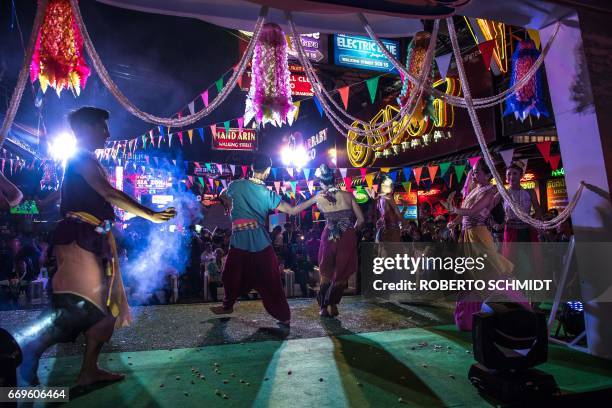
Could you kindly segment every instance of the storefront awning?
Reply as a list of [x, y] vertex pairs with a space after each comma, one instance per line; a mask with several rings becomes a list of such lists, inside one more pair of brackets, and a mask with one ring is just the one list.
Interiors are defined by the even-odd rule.
[[571, 13], [571, 9], [556, 2], [521, 0], [493, 1], [487, 0], [442, 1], [406, 0], [353, 1], [335, 0], [328, 1], [300, 0], [113, 0], [97, 0], [110, 5], [145, 12], [196, 18], [217, 25], [233, 29], [252, 30], [262, 4], [270, 5], [268, 21], [277, 23], [287, 30], [284, 10], [292, 10], [298, 29], [302, 32], [310, 32], [364, 34], [362, 25], [356, 13], [363, 12], [378, 35], [385, 37], [397, 37], [410, 36], [423, 28], [421, 18], [440, 18], [454, 14], [490, 19], [518, 26], [539, 29], [548, 25]]

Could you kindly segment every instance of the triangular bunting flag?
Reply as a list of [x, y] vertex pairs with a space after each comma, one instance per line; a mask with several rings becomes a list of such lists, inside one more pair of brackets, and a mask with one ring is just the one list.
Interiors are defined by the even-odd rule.
[[375, 174], [376, 173], [369, 173], [371, 174], [366, 174], [365, 179], [366, 179], [366, 183], [369, 188], [372, 188], [374, 178]]
[[548, 142], [542, 142], [536, 143], [536, 146], [540, 152], [545, 161], [548, 163], [550, 159], [551, 141], [546, 141]]
[[290, 181], [290, 185], [293, 192], [296, 192], [297, 186], [297, 182], [295, 181]]
[[376, 96], [378, 85], [379, 80], [379, 76], [375, 77], [367, 80], [366, 81], [367, 88], [370, 96], [371, 102], [373, 105]]
[[469, 165], [470, 163], [470, 168], [474, 169], [476, 166], [478, 162], [481, 158], [480, 156], [476, 156], [468, 159]]
[[340, 168], [338, 169], [342, 177], [342, 178], [346, 178], [347, 176], [347, 168]]
[[215, 187], [215, 183], [214, 185], [215, 180], [212, 178], [209, 178], [208, 180], [212, 191], [213, 190], [214, 192]]
[[191, 145], [192, 144], [194, 143], [192, 141], [193, 137], [193, 129], [189, 129], [188, 131], [187, 129], [188, 137]]
[[241, 168], [243, 177], [246, 177], [248, 172], [248, 166], [245, 165], [241, 166]]
[[195, 102], [193, 101], [188, 104], [188, 108], [190, 112], [191, 115], [194, 115], [195, 111]]
[[532, 29], [527, 29], [528, 36], [529, 36], [531, 40], [535, 43], [536, 46], [539, 50], [541, 47], [541, 42], [538, 30]]
[[458, 180], [456, 181], [459, 183], [460, 183], [463, 177], [465, 170], [466, 165], [464, 164], [460, 164], [462, 165], [456, 165], [454, 166], [455, 174]]
[[380, 185], [376, 184], [371, 187], [374, 192], [378, 192], [379, 186]]
[[435, 58], [440, 73], [440, 77], [443, 79], [446, 78], [451, 59], [452, 53], [448, 53], [448, 54], [441, 55]]
[[235, 174], [235, 167], [237, 166], [233, 165], [230, 164], [229, 166], [231, 171], [232, 176], [236, 175]]
[[216, 167], [218, 171], [218, 172], [220, 175], [223, 174], [223, 165], [218, 163], [216, 163]]
[[294, 178], [294, 169], [292, 168], [288, 168], [286, 169], [288, 174], [289, 174], [291, 178]]
[[181, 131], [179, 132], [178, 133], [179, 141], [182, 146], [183, 144], [183, 132]]
[[198, 177], [198, 179], [201, 185], [204, 186], [205, 186], [205, 184], [203, 178], [204, 177]]
[[169, 141], [168, 146], [170, 147], [172, 142], [172, 138], [174, 134], [172, 133], [171, 132], [168, 136], [168, 143]]
[[201, 94], [201, 98], [206, 108], [209, 104], [208, 95], [208, 90], [207, 90], [202, 93]]
[[382, 167], [384, 168], [380, 168], [380, 171], [383, 173], [387, 173], [392, 169], [389, 167]]
[[275, 180], [277, 177], [277, 168], [273, 167], [272, 166], [271, 171], [272, 175]]
[[444, 177], [450, 167], [451, 163], [449, 162], [444, 162], [439, 164], [440, 173], [440, 177]]
[[227, 188], [227, 181], [226, 179], [222, 179], [221, 182], [223, 186], [223, 188]]
[[346, 191], [351, 192], [353, 191], [352, 186], [352, 178], [350, 177], [344, 177], [344, 179]]
[[317, 110], [318, 110], [321, 117], [323, 116], [323, 109], [320, 102], [316, 96], [313, 96], [313, 100], [316, 106]]
[[393, 182], [394, 184], [397, 180], [397, 171], [393, 171], [393, 172], [388, 173], [388, 175], [391, 179]]
[[349, 89], [349, 85], [338, 89], [338, 93], [339, 93], [345, 109], [346, 111], [348, 108]]
[[311, 195], [312, 193], [313, 195], [314, 186], [314, 182], [313, 180], [309, 180], [308, 182], [307, 180], [308, 189]]
[[311, 169], [309, 168], [305, 168], [303, 169], [304, 175], [306, 180], [308, 180], [310, 175]]
[[162, 125], [158, 125], [158, 130], [160, 135], [164, 135], [164, 127]]
[[367, 169], [362, 167], [361, 169], [360, 167], [360, 172], [362, 180], [363, 181], [365, 181], [365, 178], [367, 173]]
[[508, 150], [500, 151], [499, 153], [503, 160], [505, 164], [506, 168], [507, 168], [511, 165], [513, 157], [514, 151], [516, 149], [506, 149]]
[[417, 168], [413, 168], [413, 172], [417, 185], [420, 184], [421, 177], [422, 173], [423, 167], [415, 167]]
[[406, 181], [410, 180], [410, 179], [412, 175], [412, 168], [407, 166], [403, 168], [403, 171], [404, 177]]
[[403, 182], [402, 185], [406, 193], [410, 194], [411, 190], [411, 182], [407, 181], [408, 182]]
[[221, 92], [223, 88], [223, 77], [222, 77], [215, 81], [215, 85], [218, 93], [222, 93]]
[[299, 113], [301, 101], [294, 102], [295, 109], [294, 112], [293, 122], [297, 121]]
[[280, 183], [281, 185], [280, 181], [274, 181], [274, 184], [277, 194], [280, 194]]
[[210, 125], [211, 133], [212, 131], [213, 138], [216, 137], [216, 124], [211, 124], [213, 125]]
[[478, 44], [478, 47], [483, 59], [485, 66], [488, 71], [490, 68], [491, 60], [493, 53], [493, 52], [495, 45], [495, 39], [491, 39], [491, 40]]
[[204, 129], [202, 128], [198, 128], [199, 135], [202, 143], [204, 143]]
[[228, 137], [230, 133], [230, 121], [228, 120], [226, 121], [223, 122], [223, 123], [225, 131], [226, 137]]
[[432, 166], [428, 166], [428, 170], [430, 179], [433, 183], [434, 180], [439, 167], [438, 165], [430, 165]]
[[237, 119], [238, 126], [239, 130], [239, 132], [242, 132], [244, 124], [244, 117], [241, 117]]
[[551, 155], [549, 158], [549, 162], [552, 169], [553, 170], [557, 170], [559, 166], [559, 164], [561, 157], [560, 155]]

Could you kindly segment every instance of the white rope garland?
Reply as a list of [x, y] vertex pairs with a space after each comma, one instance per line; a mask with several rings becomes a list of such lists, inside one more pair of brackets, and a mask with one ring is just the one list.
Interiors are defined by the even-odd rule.
[[17, 83], [13, 91], [4, 120], [0, 129], [0, 145], [1, 147], [12, 125], [20, 104], [22, 97], [29, 75], [30, 66], [35, 47], [38, 34], [43, 21], [47, 6], [48, 0], [41, 0], [38, 5], [31, 32], [27, 48], [24, 57], [22, 66], [19, 73]]
[[[433, 58], [438, 29], [438, 21], [435, 22], [434, 29], [426, 57], [422, 77], [419, 81], [407, 104], [400, 111], [400, 113], [390, 120], [379, 124], [375, 127], [352, 116], [345, 112], [325, 89], [322, 85], [305, 53], [290, 12], [285, 13], [291, 29], [293, 39], [298, 52], [298, 57], [304, 68], [310, 82], [313, 83], [313, 89], [322, 104], [324, 112], [330, 121], [334, 126], [343, 136], [348, 137], [344, 132], [351, 131], [359, 135], [371, 137], [383, 137], [389, 134], [394, 129], [390, 126], [393, 122], [402, 121], [410, 107], [411, 109], [409, 116], [398, 133], [403, 133], [409, 124], [419, 103], [422, 96], [425, 83], [428, 78], [427, 72], [429, 72]], [[348, 125], [341, 119], [327, 103], [328, 99], [332, 105], [350, 119], [367, 126], [370, 130], [366, 130]], [[382, 143], [363, 143], [353, 140], [355, 144], [372, 148], [385, 148], [392, 143], [392, 138], [386, 138], [387, 140]], [[377, 131], [383, 127], [387, 128], [383, 131]], [[412, 103], [416, 97], [417, 101], [414, 105]]]
[[[389, 126], [396, 122], [402, 121], [411, 106], [413, 109], [419, 104], [411, 105], [414, 100], [413, 95], [420, 100], [425, 83], [429, 78], [425, 73], [429, 72], [435, 51], [435, 44], [436, 42], [439, 22], [436, 20], [425, 60], [426, 63], [423, 70], [423, 76], [418, 81], [416, 89], [412, 94], [408, 103], [404, 105], [396, 115], [389, 120], [373, 126], [366, 122], [349, 114], [342, 108], [338, 104], [323, 86], [320, 80], [314, 71], [312, 65], [306, 56], [300, 43], [298, 46], [298, 54], [307, 66], [306, 70], [310, 80], [316, 84], [314, 90], [321, 101], [325, 109], [328, 116], [333, 116], [347, 131], [351, 131], [360, 135], [369, 135], [373, 132], [366, 131], [360, 128], [345, 124], [325, 102], [325, 97], [340, 112], [352, 121], [376, 131], [378, 137], [385, 136], [394, 130]], [[293, 37], [296, 38], [297, 32], [294, 23], [290, 21]], [[288, 13], [288, 20], [291, 20], [291, 15]], [[400, 133], [404, 131], [407, 125], [403, 127]], [[412, 112], [409, 117], [412, 118], [413, 114]], [[386, 129], [381, 132], [382, 127]], [[410, 123], [409, 119], [406, 123]]]
[[183, 127], [194, 123], [213, 112], [229, 95], [236, 85], [238, 80], [243, 74], [249, 61], [250, 61], [256, 44], [261, 33], [268, 11], [268, 7], [262, 7], [254, 29], [254, 32], [246, 51], [243, 55], [232, 75], [217, 97], [214, 98], [208, 106], [197, 112], [180, 118], [169, 118], [156, 116], [143, 111], [137, 107], [121, 92], [108, 73], [101, 60], [94, 46], [83, 20], [78, 4], [78, 0], [69, 0], [74, 12], [76, 23], [80, 30], [84, 40], [85, 47], [92, 60], [92, 64], [103, 83], [122, 106], [128, 111], [142, 120], [157, 125], [163, 125], [169, 127]]
[[[511, 87], [499, 94], [487, 97], [472, 100], [475, 108], [480, 109], [491, 107], [498, 104], [520, 89], [528, 83], [542, 65], [547, 54], [555, 39], [560, 28], [561, 23], [557, 23], [555, 30], [538, 58], [532, 67], [526, 72], [525, 76]], [[418, 78], [414, 77], [384, 46], [377, 34], [373, 31], [366, 18], [362, 13], [358, 13], [364, 28], [370, 37], [378, 46], [386, 57], [391, 61], [395, 68], [402, 72], [411, 83], [418, 83]], [[454, 106], [461, 107], [468, 107], [464, 97], [454, 96], [444, 93], [430, 86], [426, 91]]]
[[554, 218], [547, 221], [543, 221], [533, 218], [522, 209], [512, 198], [508, 193], [498, 172], [488, 149], [486, 143], [483, 133], [473, 102], [466, 75], [460, 53], [457, 36], [452, 18], [447, 18], [448, 29], [456, 61], [461, 84], [469, 115], [477, 137], [485, 162], [489, 168], [496, 182], [497, 189], [502, 198], [510, 207], [520, 220], [538, 229], [545, 229], [554, 228], [568, 219], [575, 208], [580, 198], [585, 186], [584, 182], [581, 182], [580, 186], [565, 209]]

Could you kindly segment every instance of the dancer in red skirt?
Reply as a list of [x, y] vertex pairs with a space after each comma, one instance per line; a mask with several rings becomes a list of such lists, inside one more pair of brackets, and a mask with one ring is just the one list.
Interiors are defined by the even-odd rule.
[[320, 288], [317, 298], [320, 308], [320, 316], [327, 317], [333, 317], [339, 314], [337, 306], [341, 299], [349, 278], [357, 269], [357, 238], [355, 230], [361, 227], [364, 222], [362, 211], [351, 193], [341, 191], [334, 186], [334, 172], [325, 165], [321, 165], [316, 171], [322, 190], [317, 200], [317, 206], [323, 212], [326, 219], [326, 225], [321, 237], [319, 256], [319, 269], [321, 277]]
[[316, 196], [294, 207], [281, 200], [280, 196], [266, 187], [265, 182], [270, 172], [272, 163], [268, 156], [256, 154], [252, 164], [253, 176], [247, 179], [234, 180], [221, 194], [221, 200], [230, 213], [232, 224], [232, 234], [230, 242], [230, 248], [222, 275], [222, 280], [224, 287], [224, 305], [210, 309], [216, 314], [228, 314], [233, 312], [233, 306], [239, 296], [246, 294], [253, 289], [257, 290], [262, 299], [266, 311], [284, 325], [290, 325], [290, 311], [282, 284], [277, 258], [268, 233], [265, 227], [268, 213], [275, 209], [290, 215], [296, 215], [315, 202]]

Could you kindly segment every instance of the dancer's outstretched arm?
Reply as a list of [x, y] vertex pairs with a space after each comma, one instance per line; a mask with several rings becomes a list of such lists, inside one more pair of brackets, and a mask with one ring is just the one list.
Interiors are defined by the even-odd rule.
[[126, 211], [156, 223], [161, 223], [169, 220], [176, 215], [176, 211], [172, 208], [167, 209], [160, 212], [156, 212], [142, 205], [122, 191], [115, 188], [110, 184], [102, 172], [97, 162], [92, 158], [85, 157], [76, 164], [75, 169], [95, 191], [103, 197], [108, 202]]
[[285, 201], [281, 201], [278, 206], [277, 209], [282, 212], [286, 213], [289, 215], [296, 215], [305, 209], [313, 205], [316, 201], [319, 194], [315, 194], [310, 199], [303, 202], [296, 206], [292, 206]]

